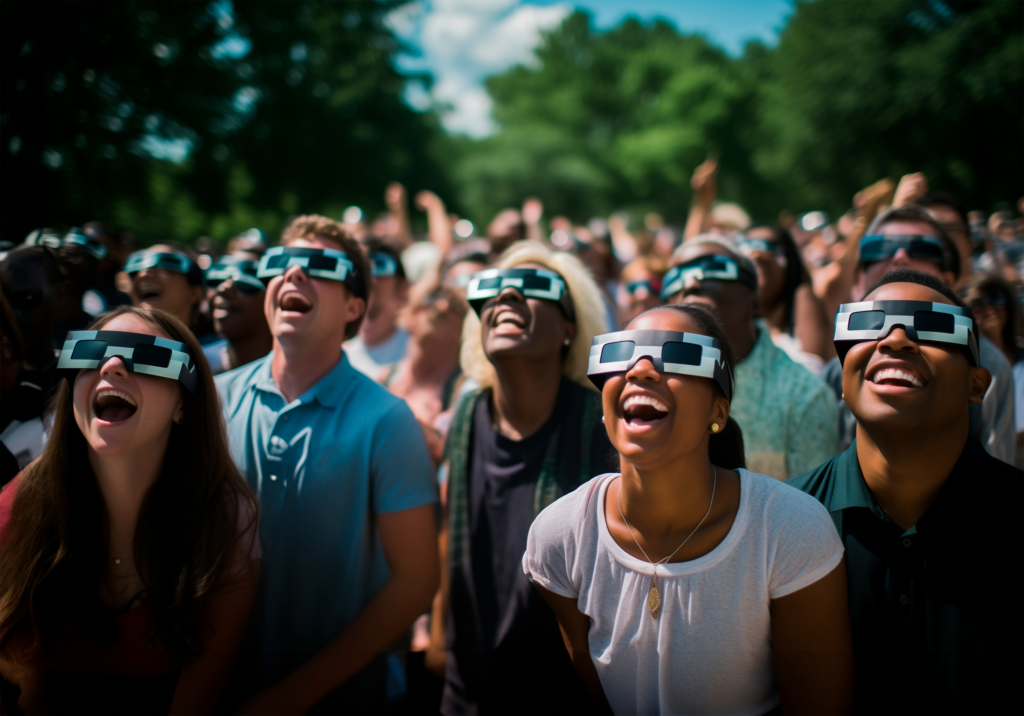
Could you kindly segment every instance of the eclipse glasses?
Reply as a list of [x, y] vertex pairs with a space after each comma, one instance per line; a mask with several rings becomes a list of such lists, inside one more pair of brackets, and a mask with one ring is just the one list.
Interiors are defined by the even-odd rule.
[[487, 300], [499, 296], [505, 288], [514, 287], [523, 297], [547, 300], [559, 304], [566, 319], [575, 322], [574, 306], [566, 284], [560, 275], [548, 269], [518, 268], [488, 269], [478, 272], [472, 276], [467, 287], [466, 294], [467, 301], [476, 313], [480, 315]]
[[902, 248], [910, 258], [929, 261], [944, 267], [947, 259], [945, 247], [939, 237], [908, 234], [865, 235], [860, 241], [860, 262], [869, 263], [887, 260]]
[[388, 277], [397, 275], [397, 263], [392, 255], [382, 251], [373, 251], [369, 253], [369, 258], [371, 266], [371, 273], [373, 277]]
[[834, 342], [839, 358], [843, 363], [850, 348], [857, 343], [880, 340], [888, 336], [894, 328], [901, 327], [911, 340], [936, 342], [960, 346], [973, 367], [980, 366], [978, 340], [971, 311], [953, 305], [921, 301], [871, 301], [840, 305], [836, 317]]
[[757, 278], [756, 274], [741, 266], [729, 256], [714, 254], [703, 256], [672, 268], [665, 274], [661, 296], [662, 300], [666, 300], [671, 296], [682, 291], [690, 280], [701, 282], [708, 280], [730, 281], [739, 282], [757, 291]]
[[125, 265], [125, 271], [129, 276], [147, 269], [160, 269], [185, 275], [191, 285], [204, 285], [204, 277], [202, 269], [187, 256], [178, 253], [166, 252], [156, 252], [149, 250], [144, 250], [131, 253]]
[[72, 331], [67, 334], [58, 362], [57, 368], [69, 382], [73, 382], [79, 370], [99, 369], [111, 358], [118, 356], [130, 372], [177, 380], [191, 393], [195, 393], [198, 383], [195, 359], [187, 345], [157, 336], [128, 332], [99, 330], [95, 331]]
[[722, 355], [720, 342], [715, 338], [703, 335], [672, 331], [652, 330], [633, 330], [605, 334], [594, 337], [591, 347], [587, 374], [594, 385], [600, 390], [611, 375], [626, 373], [633, 368], [640, 359], [648, 358], [658, 372], [709, 378], [716, 382], [726, 399], [732, 401], [732, 378]]
[[302, 247], [286, 247], [279, 246], [269, 249], [259, 262], [257, 277], [267, 282], [274, 277], [282, 275], [292, 266], [300, 266], [308, 276], [337, 281], [345, 284], [354, 295], [365, 299], [367, 294], [365, 285], [354, 264], [345, 252], [339, 250]]
[[257, 277], [258, 267], [258, 262], [249, 260], [240, 260], [230, 256], [224, 256], [204, 272], [208, 286], [219, 288], [221, 284], [231, 279], [235, 288], [240, 292], [249, 295], [265, 291], [266, 285]]

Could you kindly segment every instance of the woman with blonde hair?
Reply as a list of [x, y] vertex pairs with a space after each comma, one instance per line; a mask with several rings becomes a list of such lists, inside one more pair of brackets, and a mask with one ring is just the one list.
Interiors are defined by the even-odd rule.
[[448, 571], [434, 622], [435, 644], [438, 640], [442, 615], [447, 617], [447, 650], [442, 713], [538, 712], [569, 713], [591, 710], [590, 700], [559, 640], [555, 617], [524, 575], [520, 563], [531, 523], [541, 509], [600, 472], [618, 465], [602, 425], [599, 397], [586, 376], [591, 339], [606, 330], [600, 291], [578, 259], [566, 253], [554, 253], [537, 242], [518, 242], [507, 250], [494, 267], [474, 274], [466, 290], [471, 309], [463, 325], [462, 369], [482, 388], [464, 397], [456, 410], [448, 438], [447, 529], [442, 539]]
[[259, 573], [258, 510], [254, 496], [231, 460], [213, 378], [196, 339], [179, 319], [157, 309], [122, 306], [94, 321], [89, 330], [69, 332], [56, 368], [67, 378], [58, 390], [53, 411], [53, 431], [45, 452], [0, 492], [0, 639], [1, 711], [14, 713], [13, 700], [26, 713], [201, 713], [213, 710], [234, 663], [253, 602]]

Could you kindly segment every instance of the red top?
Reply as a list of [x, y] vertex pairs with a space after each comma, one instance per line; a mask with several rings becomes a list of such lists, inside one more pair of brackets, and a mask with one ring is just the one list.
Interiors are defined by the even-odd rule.
[[[150, 641], [156, 627], [152, 603], [144, 601], [138, 606], [113, 618], [117, 639], [111, 643], [100, 641], [86, 634], [78, 625], [66, 624], [55, 636], [52, 649], [48, 650], [46, 665], [53, 687], [46, 692], [47, 707], [51, 712], [92, 710], [110, 712], [125, 708], [139, 712], [168, 711], [181, 662], [180, 656], [172, 650], [152, 648]], [[23, 476], [23, 471], [0, 492], [0, 546], [6, 539], [16, 493]]]

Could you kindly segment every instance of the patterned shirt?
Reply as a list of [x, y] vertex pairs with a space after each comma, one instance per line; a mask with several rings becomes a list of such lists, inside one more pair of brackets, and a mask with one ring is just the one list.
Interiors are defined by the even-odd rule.
[[730, 415], [739, 424], [743, 434], [747, 466], [750, 471], [784, 480], [808, 471], [829, 459], [839, 452], [836, 433], [837, 403], [829, 388], [805, 368], [794, 362], [772, 342], [767, 325], [758, 321], [759, 335], [752, 351], [735, 369], [735, 388]]

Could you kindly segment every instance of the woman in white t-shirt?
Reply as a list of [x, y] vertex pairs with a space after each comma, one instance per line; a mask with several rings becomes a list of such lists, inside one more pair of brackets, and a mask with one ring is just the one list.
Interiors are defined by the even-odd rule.
[[609, 712], [634, 714], [707, 713], [764, 714], [780, 704], [784, 713], [839, 713], [849, 710], [853, 671], [843, 548], [829, 515], [816, 499], [772, 479], [743, 469], [742, 434], [729, 415], [733, 361], [726, 337], [711, 312], [699, 303], [655, 308], [635, 318], [623, 332], [597, 337], [592, 348], [588, 373], [601, 390], [608, 434], [621, 456], [622, 474], [600, 475], [546, 508], [532, 524], [522, 566], [556, 613], [573, 662], [598, 706]]

